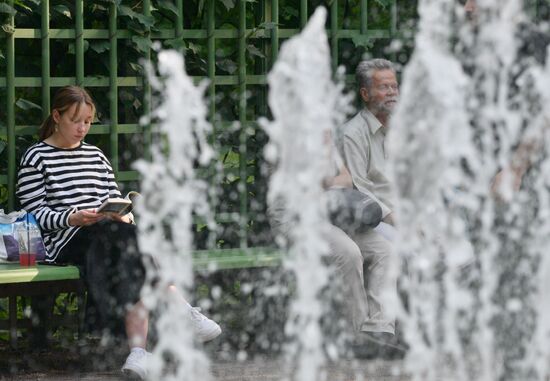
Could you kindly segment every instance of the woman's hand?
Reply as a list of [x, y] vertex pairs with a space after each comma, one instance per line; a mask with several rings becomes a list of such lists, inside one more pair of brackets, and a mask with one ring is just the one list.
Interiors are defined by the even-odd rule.
[[125, 216], [120, 216], [119, 214], [115, 213], [111, 213], [107, 216], [111, 219], [115, 221], [127, 223], [132, 223], [132, 221], [129, 215], [130, 214], [123, 215]]
[[106, 217], [102, 214], [98, 214], [94, 209], [86, 209], [84, 210], [79, 210], [73, 213], [69, 217], [69, 225], [74, 226], [86, 226], [94, 224]]

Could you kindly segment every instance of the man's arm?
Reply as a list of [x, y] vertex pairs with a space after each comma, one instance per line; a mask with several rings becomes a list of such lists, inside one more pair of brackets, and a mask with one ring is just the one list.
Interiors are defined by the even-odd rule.
[[367, 195], [377, 202], [380, 206], [382, 210], [382, 215], [384, 219], [391, 218], [391, 209], [375, 196], [372, 191], [374, 185], [371, 180], [369, 180], [367, 176], [369, 165], [369, 153], [370, 147], [365, 143], [358, 142], [347, 134], [344, 134], [343, 139], [342, 146], [345, 163], [352, 177], [353, 183], [358, 190]]

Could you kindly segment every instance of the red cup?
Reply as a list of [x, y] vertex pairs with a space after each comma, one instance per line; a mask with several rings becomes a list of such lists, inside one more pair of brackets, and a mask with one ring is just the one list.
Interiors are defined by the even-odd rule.
[[31, 266], [35, 266], [36, 264], [36, 253], [20, 253], [19, 259], [20, 265], [26, 267]]

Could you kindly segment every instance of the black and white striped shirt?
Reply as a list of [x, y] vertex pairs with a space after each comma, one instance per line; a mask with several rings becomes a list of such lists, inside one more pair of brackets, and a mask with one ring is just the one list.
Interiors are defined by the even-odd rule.
[[89, 209], [98, 208], [107, 198], [120, 197], [120, 193], [118, 189], [110, 163], [101, 150], [95, 146], [85, 143], [74, 149], [63, 149], [54, 147], [43, 142], [39, 142], [28, 149], [22, 158], [18, 175], [17, 194], [23, 209], [34, 214], [41, 228], [47, 252], [46, 262], [54, 262], [61, 250], [77, 232], [79, 227], [69, 225], [69, 216], [76, 209]]

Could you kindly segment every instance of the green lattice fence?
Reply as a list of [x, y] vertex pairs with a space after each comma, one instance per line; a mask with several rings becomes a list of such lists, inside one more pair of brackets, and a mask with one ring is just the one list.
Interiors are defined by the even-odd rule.
[[[276, 59], [280, 44], [303, 28], [319, 1], [234, 1], [230, 0], [176, 1], [37, 1], [11, 0], [0, 5], [4, 20], [0, 42], [0, 102], [0, 146], [1, 151], [0, 200], [9, 211], [17, 206], [14, 193], [17, 164], [21, 154], [36, 138], [36, 132], [41, 119], [47, 115], [52, 95], [59, 86], [78, 84], [87, 87], [98, 103], [98, 120], [91, 130], [89, 140], [103, 149], [111, 160], [119, 182], [130, 187], [137, 187], [138, 175], [131, 167], [132, 161], [146, 154], [150, 138], [149, 126], [139, 124], [139, 119], [150, 107], [149, 96], [151, 91], [142, 74], [140, 58], [155, 60], [156, 53], [150, 44], [156, 40], [165, 48], [176, 48], [185, 52], [187, 71], [198, 79], [209, 78], [210, 86], [207, 96], [211, 120], [215, 123], [217, 141], [225, 172], [217, 179], [224, 184], [223, 201], [219, 203], [217, 218], [223, 225], [217, 244], [243, 247], [256, 244], [264, 238], [259, 232], [266, 226], [263, 217], [265, 186], [260, 170], [261, 152], [265, 137], [256, 125], [257, 117], [269, 114], [266, 102], [266, 73]], [[330, 2], [328, 27], [334, 67], [343, 65], [350, 71], [365, 51], [373, 55], [387, 55], [402, 63], [407, 62], [410, 45], [396, 53], [385, 50], [395, 36], [411, 42], [415, 7], [414, 1], [379, 0], [335, 1]]]
[[[224, 184], [217, 217], [224, 227], [217, 242], [219, 246], [245, 246], [257, 244], [262, 238], [265, 187], [260, 168], [261, 150], [266, 138], [256, 126], [257, 117], [269, 114], [266, 102], [266, 73], [276, 59], [279, 47], [284, 40], [298, 33], [320, 1], [293, 0], [241, 1], [226, 0], [168, 1], [87, 1], [11, 0], [0, 4], [3, 25], [0, 37], [0, 164], [0, 203], [10, 211], [17, 206], [14, 194], [17, 164], [21, 154], [35, 139], [39, 123], [48, 113], [51, 97], [57, 87], [74, 83], [87, 87], [98, 103], [98, 120], [91, 130], [89, 140], [103, 149], [110, 158], [119, 181], [129, 187], [137, 187], [138, 175], [131, 167], [132, 161], [146, 154], [150, 138], [149, 126], [139, 124], [139, 119], [149, 108], [150, 86], [144, 81], [139, 58], [155, 59], [156, 54], [150, 43], [158, 40], [163, 48], [171, 47], [185, 51], [187, 71], [198, 79], [208, 77], [211, 83], [207, 97], [211, 120], [215, 123], [217, 141], [225, 172], [217, 179]], [[384, 50], [396, 36], [411, 42], [415, 7], [415, 1], [378, 0], [344, 1], [330, 1], [327, 25], [331, 45], [333, 66], [343, 65], [350, 71], [364, 52], [379, 56], [386, 55], [402, 63], [407, 62], [410, 44], [398, 52]]]

